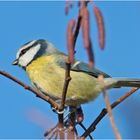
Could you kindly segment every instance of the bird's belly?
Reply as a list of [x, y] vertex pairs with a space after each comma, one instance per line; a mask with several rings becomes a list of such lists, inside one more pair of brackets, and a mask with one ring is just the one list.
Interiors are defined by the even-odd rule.
[[[49, 65], [45, 64], [46, 65], [40, 65], [37, 63], [33, 63], [29, 65], [26, 70], [32, 83], [37, 87], [37, 89], [43, 93], [52, 97], [55, 99], [61, 99], [64, 82], [65, 74], [65, 69], [64, 69], [53, 64]], [[76, 106], [90, 101], [94, 99], [98, 96], [101, 91], [101, 87], [99, 82], [98, 79], [85, 73], [81, 72], [79, 72], [71, 71], [70, 74], [72, 78], [72, 80], [70, 81], [68, 89], [67, 94], [66, 104]]]

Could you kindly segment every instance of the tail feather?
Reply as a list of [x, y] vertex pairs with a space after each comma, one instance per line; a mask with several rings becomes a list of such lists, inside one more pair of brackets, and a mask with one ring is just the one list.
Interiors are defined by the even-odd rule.
[[135, 79], [128, 78], [124, 79], [118, 79], [117, 86], [123, 87], [121, 86], [126, 87], [140, 87], [140, 79]]
[[111, 88], [116, 87], [114, 88], [119, 87], [140, 87], [140, 79], [128, 78], [105, 78], [105, 85], [107, 88]]

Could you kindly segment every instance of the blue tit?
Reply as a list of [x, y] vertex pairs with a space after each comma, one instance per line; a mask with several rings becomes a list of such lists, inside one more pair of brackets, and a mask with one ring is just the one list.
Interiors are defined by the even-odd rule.
[[[44, 94], [51, 97], [52, 98], [56, 101], [61, 100], [63, 86], [64, 82], [65, 72], [65, 62], [67, 58], [67, 55], [56, 48], [55, 49], [54, 45], [47, 41], [42, 39], [37, 40], [31, 41], [23, 45], [18, 51], [16, 55], [16, 59], [13, 63], [13, 65], [18, 65], [24, 69], [27, 73], [32, 84], [36, 90], [42, 94]], [[107, 74], [94, 67], [92, 68], [89, 67], [88, 64], [84, 63], [85, 62], [75, 60], [75, 63], [71, 66], [71, 70], [70, 74], [72, 78], [72, 80], [70, 81], [67, 93], [66, 101], [66, 105], [73, 106], [80, 106], [80, 105], [91, 101], [95, 99], [101, 92], [103, 87], [98, 79], [98, 77], [100, 74], [104, 76], [104, 83], [106, 88], [108, 89], [116, 87], [120, 87], [124, 86], [129, 87], [140, 87], [140, 79], [120, 78], [112, 78]]]

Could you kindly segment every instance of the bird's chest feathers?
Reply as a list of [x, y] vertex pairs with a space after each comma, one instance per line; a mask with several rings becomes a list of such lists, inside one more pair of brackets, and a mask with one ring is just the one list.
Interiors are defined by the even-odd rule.
[[47, 57], [43, 57], [39, 58], [31, 63], [26, 69], [27, 72], [32, 83], [37, 85], [39, 88], [45, 92], [50, 92], [48, 93], [54, 92], [54, 93], [59, 91], [61, 90], [62, 92], [64, 78], [65, 74], [65, 70], [57, 65], [54, 61], [54, 58], [49, 56]]
[[26, 69], [26, 70], [29, 75], [29, 76], [33, 77], [32, 76], [34, 77], [38, 75], [39, 76], [42, 78], [47, 79], [45, 78], [50, 78], [47, 76], [51, 76], [51, 77], [56, 75], [58, 76], [54, 78], [58, 79], [56, 78], [63, 75], [64, 78], [64, 69], [63, 69], [57, 65], [54, 61], [54, 58], [49, 56], [47, 57], [43, 57], [39, 58], [31, 63]]

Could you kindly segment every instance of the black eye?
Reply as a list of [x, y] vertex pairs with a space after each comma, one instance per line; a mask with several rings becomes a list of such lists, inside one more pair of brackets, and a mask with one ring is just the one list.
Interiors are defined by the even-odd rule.
[[25, 49], [21, 51], [20, 56], [21, 56], [26, 53], [27, 50]]
[[26, 50], [22, 50], [22, 52], [20, 53], [25, 54], [26, 52]]

